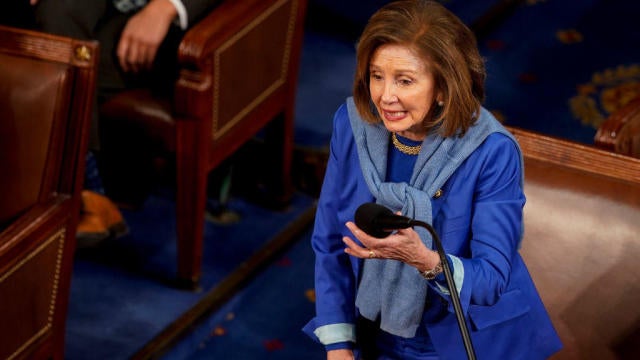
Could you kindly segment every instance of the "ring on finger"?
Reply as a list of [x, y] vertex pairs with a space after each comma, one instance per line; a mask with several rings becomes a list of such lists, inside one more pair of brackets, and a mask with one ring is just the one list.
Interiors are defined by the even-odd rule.
[[373, 250], [369, 250], [368, 258], [371, 259], [376, 258], [376, 254]]

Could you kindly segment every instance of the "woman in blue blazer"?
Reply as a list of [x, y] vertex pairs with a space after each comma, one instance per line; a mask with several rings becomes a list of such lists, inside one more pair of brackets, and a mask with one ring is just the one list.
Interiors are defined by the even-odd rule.
[[[473, 34], [460, 20], [435, 1], [406, 0], [388, 4], [371, 17], [358, 43], [354, 96], [336, 111], [328, 165], [318, 205], [312, 242], [316, 257], [315, 273], [316, 315], [304, 328], [305, 332], [325, 346], [328, 359], [353, 359], [363, 354], [374, 359], [463, 359], [467, 357], [449, 292], [457, 292], [477, 359], [545, 359], [560, 349], [561, 344], [518, 250], [523, 230], [523, 163], [518, 143], [483, 106], [485, 70]], [[431, 235], [423, 228], [401, 229], [382, 239], [369, 236], [352, 222], [356, 209], [366, 202], [376, 202], [402, 215], [431, 224], [441, 239], [456, 287], [448, 289]]]

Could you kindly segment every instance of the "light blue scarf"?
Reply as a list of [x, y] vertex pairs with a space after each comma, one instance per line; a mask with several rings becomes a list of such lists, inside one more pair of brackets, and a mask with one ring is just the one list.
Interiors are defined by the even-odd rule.
[[[479, 118], [461, 139], [456, 136], [445, 138], [435, 133], [429, 134], [424, 140], [411, 177], [410, 184], [385, 182], [389, 139], [389, 133], [382, 123], [373, 125], [364, 122], [358, 113], [352, 98], [348, 98], [347, 103], [349, 117], [357, 147], [362, 172], [369, 189], [378, 203], [395, 211], [400, 210], [404, 216], [432, 224], [431, 198], [444, 184], [460, 165], [491, 133], [502, 132], [513, 139], [512, 135], [483, 107]], [[356, 304], [362, 316], [374, 321], [379, 317], [381, 330], [406, 338], [414, 337], [421, 320], [427, 295], [427, 282], [415, 268], [395, 260], [372, 259], [364, 261], [362, 274], [356, 298]], [[427, 247], [433, 249], [431, 236], [427, 230], [422, 228], [414, 228]]]

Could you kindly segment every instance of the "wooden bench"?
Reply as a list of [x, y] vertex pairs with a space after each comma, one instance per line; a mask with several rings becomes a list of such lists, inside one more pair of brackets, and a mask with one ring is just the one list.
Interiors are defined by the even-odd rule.
[[524, 212], [525, 230], [522, 253], [542, 298], [563, 341], [565, 348], [552, 359], [639, 359], [640, 355], [640, 259], [640, 160], [626, 156], [510, 127], [522, 147], [525, 159], [525, 192], [527, 199]]

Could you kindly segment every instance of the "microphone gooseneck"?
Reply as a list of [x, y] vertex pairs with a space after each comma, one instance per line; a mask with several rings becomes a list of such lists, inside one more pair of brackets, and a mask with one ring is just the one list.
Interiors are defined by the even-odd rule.
[[468, 359], [475, 360], [476, 357], [462, 309], [450, 266], [439, 237], [434, 228], [429, 224], [425, 222], [394, 214], [391, 210], [381, 205], [374, 203], [364, 203], [357, 208], [354, 217], [354, 222], [363, 231], [371, 236], [378, 238], [384, 238], [391, 234], [393, 230], [402, 229], [415, 226], [419, 226], [428, 230], [432, 237], [441, 261], [446, 282], [448, 287], [462, 339], [464, 344]]

